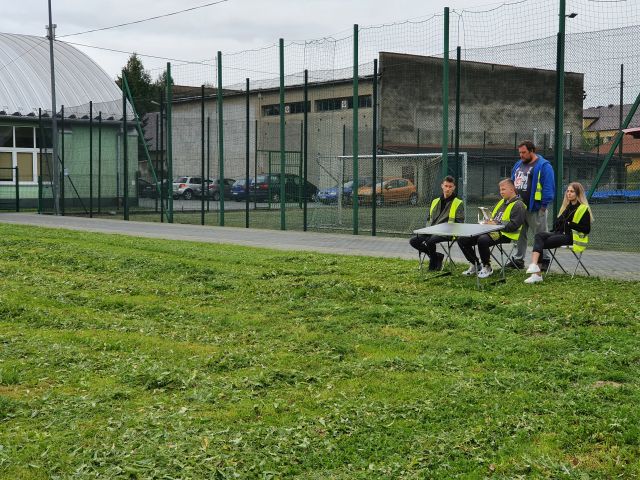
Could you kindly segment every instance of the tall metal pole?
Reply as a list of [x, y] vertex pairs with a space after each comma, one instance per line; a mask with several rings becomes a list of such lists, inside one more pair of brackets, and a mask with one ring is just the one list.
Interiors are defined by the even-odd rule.
[[[219, 156], [219, 177], [221, 184], [224, 182], [224, 149], [223, 106], [222, 72], [222, 56], [221, 51], [217, 51], [217, 77], [218, 82], [217, 97], [218, 114]], [[224, 216], [224, 195], [220, 194], [220, 216], [219, 225], [223, 227], [225, 223]]]
[[563, 196], [561, 195], [563, 184], [564, 164], [563, 160], [564, 148], [563, 134], [564, 126], [564, 78], [565, 74], [564, 69], [565, 39], [566, 0], [560, 0], [559, 15], [559, 28], [557, 40], [557, 58], [556, 81], [556, 109], [555, 130], [554, 151], [556, 171], [556, 192], [553, 211], [553, 218], [557, 217], [561, 204]]
[[50, 62], [51, 90], [52, 112], [51, 110], [52, 128], [52, 146], [53, 150], [52, 154], [53, 172], [52, 183], [53, 181], [54, 211], [56, 215], [60, 215], [60, 174], [58, 150], [58, 134], [56, 112], [57, 112], [56, 101], [55, 70], [54, 53], [55, 26], [52, 22], [52, 15], [51, 0], [48, 0], [48, 16], [49, 20], [47, 37], [49, 40]]
[[91, 100], [89, 103], [89, 198], [89, 217], [92, 218], [93, 216], [93, 103]]
[[172, 151], [172, 104], [173, 82], [171, 74], [171, 65], [168, 61], [167, 65], [166, 86], [166, 140], [167, 162], [167, 173], [166, 177], [168, 201], [168, 223], [173, 223], [173, 188], [172, 184], [173, 176]]
[[[205, 225], [205, 195], [208, 195], [205, 183], [205, 87], [204, 83], [201, 87], [201, 225]], [[219, 189], [224, 186], [221, 178], [219, 184]]]
[[[623, 116], [624, 87], [624, 64], [620, 64], [620, 94], [619, 117], [619, 129], [622, 130]], [[620, 142], [619, 149], [619, 166], [617, 170], [619, 172], [618, 179], [618, 183], [622, 183], [623, 179], [622, 171], [624, 171], [623, 166], [623, 152], [624, 134], [623, 134]], [[623, 188], [623, 185], [619, 185], [619, 188]]]
[[303, 194], [304, 198], [303, 213], [303, 231], [307, 231], [308, 225], [307, 226], [308, 217], [307, 219], [308, 210], [307, 212], [308, 192], [307, 184], [308, 180], [308, 70], [304, 69], [304, 82], [303, 103], [304, 107], [303, 114]]
[[98, 204], [98, 213], [101, 213], [101, 183], [102, 161], [102, 113], [103, 112], [99, 111], [98, 120], [98, 184], [97, 186], [98, 190], [97, 194]]
[[123, 114], [122, 120], [123, 144], [123, 196], [124, 220], [129, 220], [129, 202], [128, 198], [129, 186], [129, 179], [128, 172], [129, 168], [128, 161], [128, 143], [127, 120], [127, 109], [126, 94], [124, 86], [126, 79], [126, 72], [123, 68], [122, 74], [123, 92], [122, 100]]
[[284, 102], [285, 96], [284, 73], [284, 41], [281, 37], [279, 41], [280, 73], [280, 102], [279, 106], [280, 126], [280, 182], [280, 223], [281, 230], [286, 230], [285, 201], [285, 193], [286, 195], [285, 184], [286, 180], [285, 171], [286, 166], [285, 159], [285, 121]]
[[455, 105], [455, 135], [454, 140], [455, 162], [455, 176], [456, 184], [459, 184], [460, 166], [460, 123], [460, 105], [461, 97], [460, 99], [461, 77], [461, 47], [457, 46], [456, 65], [456, 82]]
[[[64, 109], [64, 104], [61, 107], [61, 128], [60, 161], [60, 189], [59, 187], [60, 195], [60, 215], [65, 215], [65, 132]], [[54, 164], [58, 162], [54, 162]]]
[[373, 65], [373, 86], [372, 113], [373, 117], [372, 124], [372, 183], [372, 228], [371, 232], [372, 236], [376, 236], [376, 208], [377, 160], [377, 124], [378, 102], [378, 94], [377, 90], [378, 82], [378, 59], [376, 58]]
[[441, 177], [444, 178], [448, 172], [448, 148], [449, 138], [448, 140], [449, 131], [448, 127], [449, 119], [448, 111], [449, 107], [449, 26], [449, 7], [444, 7], [444, 41], [443, 64], [443, 78], [442, 91], [443, 95], [442, 142], [442, 160]]
[[353, 48], [353, 139], [353, 145], [352, 149], [353, 167], [352, 199], [353, 213], [353, 234], [358, 236], [359, 230], [359, 206], [358, 197], [359, 175], [359, 153], [358, 134], [359, 126], [358, 122], [359, 106], [359, 84], [358, 57], [359, 49], [358, 26], [356, 23], [353, 28], [354, 39]]
[[245, 187], [247, 194], [245, 200], [245, 228], [249, 228], [249, 205], [250, 201], [248, 192], [249, 186], [250, 164], [250, 79], [246, 77], [246, 104], [245, 149]]

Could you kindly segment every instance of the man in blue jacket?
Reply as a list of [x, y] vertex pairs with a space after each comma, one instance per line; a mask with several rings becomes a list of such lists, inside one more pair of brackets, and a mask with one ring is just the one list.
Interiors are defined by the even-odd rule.
[[[526, 218], [517, 245], [517, 252], [511, 260], [512, 265], [523, 269], [527, 246], [527, 234], [530, 229], [533, 237], [537, 232], [548, 232], [547, 209], [552, 203], [555, 196], [555, 178], [553, 168], [550, 162], [536, 152], [535, 144], [528, 140], [521, 143], [518, 147], [520, 160], [513, 167], [511, 176], [518, 194], [527, 207]], [[546, 256], [542, 260], [542, 264], [548, 264], [549, 260], [548, 252], [544, 251]]]

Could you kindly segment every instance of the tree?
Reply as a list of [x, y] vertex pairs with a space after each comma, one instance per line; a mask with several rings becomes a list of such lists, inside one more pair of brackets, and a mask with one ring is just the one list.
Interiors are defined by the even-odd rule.
[[[145, 70], [141, 60], [134, 52], [128, 60], [124, 70], [135, 108], [140, 118], [144, 118], [144, 114], [157, 109], [155, 105], [151, 102], [157, 99], [157, 91], [155, 86], [152, 82], [150, 74]], [[122, 76], [117, 76], [116, 81], [117, 85], [122, 89]]]

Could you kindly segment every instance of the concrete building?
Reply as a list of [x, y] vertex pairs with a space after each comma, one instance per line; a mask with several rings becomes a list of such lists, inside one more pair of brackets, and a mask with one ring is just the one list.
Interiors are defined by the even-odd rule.
[[[40, 195], [42, 210], [51, 211], [53, 165], [51, 161], [52, 144], [51, 125], [51, 87], [48, 39], [32, 36], [0, 33], [0, 200], [0, 208], [14, 208], [17, 183], [19, 188], [20, 204], [24, 207], [36, 207]], [[69, 208], [86, 206], [89, 193], [89, 102], [93, 102], [94, 124], [94, 160], [93, 171], [94, 197], [97, 198], [97, 187], [99, 183], [104, 204], [112, 204], [125, 188], [119, 182], [122, 176], [122, 133], [120, 120], [122, 116], [122, 93], [108, 74], [87, 56], [75, 48], [63, 42], [54, 41], [56, 88], [60, 171], [64, 176], [65, 203]], [[133, 180], [137, 167], [137, 133], [132, 129], [129, 152], [132, 160], [129, 171]], [[135, 183], [129, 187], [130, 195], [135, 195]], [[98, 123], [98, 114], [102, 112], [100, 129]], [[98, 152], [98, 136], [103, 150]], [[99, 168], [102, 174], [99, 182], [97, 176]], [[60, 115], [64, 105], [64, 121]]]
[[[462, 62], [461, 115], [461, 151], [484, 149], [494, 156], [485, 156], [484, 165], [491, 164], [495, 171], [487, 180], [493, 186], [493, 177], [506, 172], [503, 164], [515, 162], [517, 142], [529, 138], [548, 149], [552, 147], [555, 106], [555, 71], [476, 62]], [[380, 64], [377, 149], [379, 153], [439, 152], [442, 135], [442, 58], [382, 52], [378, 55]], [[352, 152], [352, 106], [353, 85], [347, 68], [341, 77], [309, 82], [309, 145], [308, 164], [309, 180], [320, 187], [330, 186], [350, 177], [350, 162], [340, 162], [339, 157]], [[250, 174], [279, 171], [279, 93], [277, 80], [252, 87], [249, 102]], [[199, 174], [201, 167], [201, 98], [194, 97], [176, 100], [173, 109], [174, 175]], [[246, 156], [246, 97], [243, 91], [235, 91], [224, 96], [224, 175], [238, 178], [244, 176]], [[287, 171], [293, 173], [301, 171], [303, 91], [299, 76], [287, 81], [285, 97]], [[582, 126], [583, 74], [567, 73], [565, 84], [565, 130], [579, 136]], [[359, 79], [359, 155], [370, 155], [372, 151], [372, 77], [364, 76]], [[402, 177], [431, 184], [418, 185], [418, 190], [424, 198], [431, 194], [434, 178], [422, 171], [415, 158], [395, 161], [386, 160], [384, 175]], [[205, 116], [207, 120], [209, 167], [204, 170], [217, 177], [218, 128], [215, 96], [205, 98]], [[454, 128], [455, 108], [456, 66], [453, 60], [450, 66], [450, 88], [449, 111], [450, 127]], [[361, 176], [367, 176], [372, 162], [361, 159]]]

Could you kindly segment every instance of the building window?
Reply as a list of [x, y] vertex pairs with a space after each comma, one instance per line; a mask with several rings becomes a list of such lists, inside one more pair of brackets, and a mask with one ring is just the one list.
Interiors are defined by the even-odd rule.
[[[41, 131], [36, 127], [0, 125], [0, 183], [13, 183], [17, 180], [21, 183], [36, 183], [38, 179], [38, 162], [40, 151], [40, 143], [42, 148], [48, 150], [52, 145], [51, 129], [45, 129]], [[16, 166], [18, 170], [18, 178], [14, 177]], [[47, 174], [45, 178], [51, 178]]]
[[[295, 114], [304, 113], [304, 102], [302, 101], [300, 102], [291, 102], [285, 104], [285, 114]], [[266, 105], [262, 107], [262, 112], [263, 116], [279, 116], [280, 106], [279, 104], [273, 104], [271, 105]], [[307, 105], [307, 112], [309, 112], [311, 108], [311, 104], [308, 100]]]
[[[353, 109], [353, 97], [343, 97], [339, 98], [335, 98], [316, 100], [316, 111], [329, 111], [347, 109]], [[360, 95], [358, 98], [358, 104], [359, 108], [372, 108], [372, 95]]]

